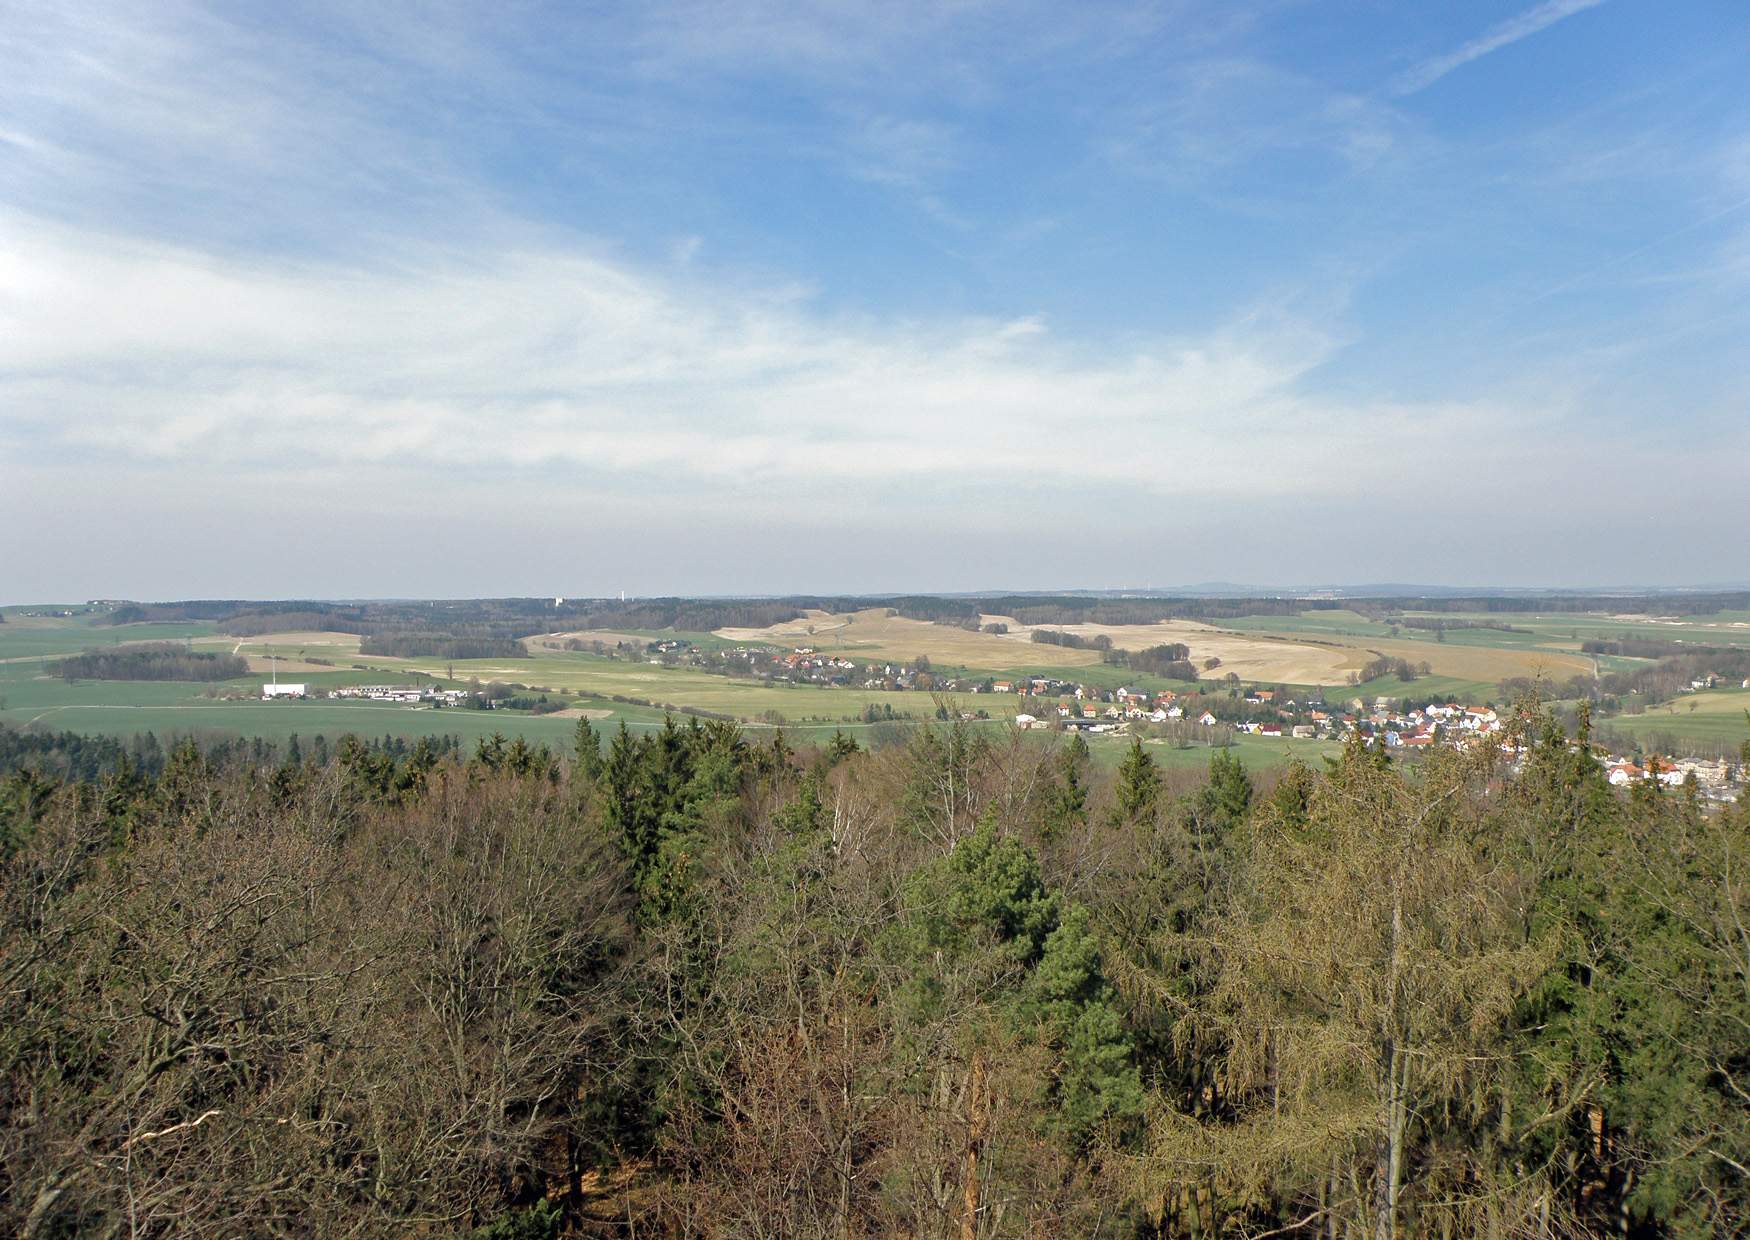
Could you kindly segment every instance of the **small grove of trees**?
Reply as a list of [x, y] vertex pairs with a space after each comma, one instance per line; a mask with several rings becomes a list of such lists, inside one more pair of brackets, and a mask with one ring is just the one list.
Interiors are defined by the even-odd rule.
[[1197, 679], [1197, 669], [1191, 661], [1189, 647], [1181, 643], [1162, 644], [1135, 651], [1116, 649], [1110, 635], [1102, 634], [1088, 637], [1053, 629], [1033, 629], [1030, 640], [1038, 643], [1055, 645], [1067, 648], [1103, 651], [1105, 662], [1131, 668], [1137, 672], [1193, 682]]
[[1409, 683], [1432, 672], [1430, 664], [1425, 662], [1413, 665], [1407, 659], [1381, 656], [1370, 661], [1357, 673], [1351, 673], [1349, 684], [1363, 683], [1387, 676], [1396, 676], [1399, 681]]
[[1054, 645], [1074, 649], [1088, 649], [1107, 651], [1113, 649], [1113, 642], [1109, 635], [1101, 634], [1091, 637], [1086, 637], [1060, 630], [1036, 628], [1031, 631], [1030, 640], [1037, 643]]
[[1198, 678], [1196, 666], [1190, 661], [1190, 648], [1182, 643], [1170, 643], [1147, 648], [1140, 651], [1126, 652], [1124, 660], [1125, 664], [1138, 672], [1187, 681], [1194, 681]]
[[191, 650], [177, 643], [145, 643], [136, 645], [93, 649], [49, 664], [49, 671], [66, 679], [218, 681], [245, 676], [249, 670], [246, 660], [234, 654]]

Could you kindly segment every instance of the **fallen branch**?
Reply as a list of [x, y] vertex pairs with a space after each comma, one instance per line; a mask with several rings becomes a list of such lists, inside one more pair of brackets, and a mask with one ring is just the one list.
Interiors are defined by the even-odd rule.
[[137, 1143], [157, 1139], [180, 1131], [197, 1127], [209, 1119], [221, 1114], [220, 1109], [211, 1109], [193, 1120], [181, 1122], [159, 1130], [137, 1134], [125, 1143], [124, 1148], [130, 1148]]

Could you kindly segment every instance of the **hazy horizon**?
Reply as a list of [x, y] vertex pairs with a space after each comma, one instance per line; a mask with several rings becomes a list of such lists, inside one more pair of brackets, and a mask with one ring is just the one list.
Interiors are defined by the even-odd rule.
[[[809, 598], [848, 600], [912, 597], [993, 598], [1008, 596], [1069, 597], [1103, 595], [1138, 597], [1278, 597], [1313, 598], [1325, 595], [1351, 599], [1409, 597], [1425, 592], [1436, 597], [1570, 597], [1574, 596], [1633, 597], [1750, 592], [1750, 582], [1713, 582], [1658, 586], [1616, 584], [1509, 586], [1488, 583], [1467, 585], [1419, 582], [1288, 584], [1221, 582], [1197, 582], [1171, 585], [1054, 586], [975, 589], [792, 590], [775, 592], [704, 592], [677, 590], [641, 595], [625, 593], [624, 602], [665, 599], [738, 600]], [[497, 595], [351, 595], [324, 593], [270, 596], [229, 593], [171, 596], [133, 596], [101, 593], [56, 598], [0, 599], [0, 607], [83, 605], [95, 600], [153, 604], [199, 601], [356, 603], [360, 604], [500, 598], [561, 599], [567, 602], [612, 601], [619, 593], [595, 594], [558, 590], [550, 593], [524, 591]]]

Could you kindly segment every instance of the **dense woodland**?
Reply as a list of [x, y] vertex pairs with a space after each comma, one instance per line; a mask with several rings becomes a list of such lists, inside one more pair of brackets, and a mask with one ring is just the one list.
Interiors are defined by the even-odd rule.
[[453, 631], [444, 633], [394, 632], [365, 636], [360, 644], [360, 654], [405, 658], [470, 659], [527, 657], [528, 653], [522, 642], [515, 638], [457, 635]]
[[27, 1237], [118, 1234], [1180, 1236], [1727, 1236], [1750, 1219], [1750, 813], [1709, 813], [1686, 791], [1616, 796], [1584, 748], [1535, 712], [1518, 725], [1533, 748], [1518, 778], [1490, 751], [1442, 751], [1407, 769], [1356, 745], [1324, 771], [1295, 766], [1269, 787], [1218, 752], [1205, 779], [1168, 778], [1141, 745], [1104, 777], [1075, 736], [1053, 746], [944, 723], [872, 753], [846, 738], [803, 752], [713, 721], [599, 740], [582, 721], [574, 755], [493, 739], [465, 755], [452, 743], [158, 751], [150, 773], [115, 741], [61, 778], [41, 760], [77, 750], [18, 742], [0, 805], [0, 1228]]
[[247, 660], [235, 654], [193, 651], [178, 643], [162, 642], [93, 649], [49, 663], [48, 671], [65, 679], [216, 681], [235, 678], [248, 674]]

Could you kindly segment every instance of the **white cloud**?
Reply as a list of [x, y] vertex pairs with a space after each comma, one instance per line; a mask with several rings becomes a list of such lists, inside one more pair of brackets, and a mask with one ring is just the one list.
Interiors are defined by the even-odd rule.
[[1307, 377], [1343, 348], [1341, 326], [1270, 306], [1197, 336], [1083, 343], [1056, 339], [1041, 319], [896, 321], [832, 317], [788, 294], [669, 281], [577, 252], [528, 250], [404, 260], [372, 270], [244, 261], [61, 230], [11, 218], [0, 233], [0, 425], [23, 461], [122, 455], [176, 479], [225, 468], [367, 481], [378, 470], [498, 470], [538, 489], [553, 470], [654, 499], [753, 485], [800, 497], [824, 482], [867, 491], [926, 486], [931, 478], [1014, 479], [1094, 496], [1109, 488], [1235, 501], [1262, 483], [1280, 497], [1407, 470], [1419, 459], [1481, 460], [1509, 427], [1522, 439], [1539, 431], [1520, 411], [1484, 402], [1415, 407], [1384, 400], [1337, 404], [1308, 390]]
[[1460, 67], [1538, 33], [1562, 20], [1601, 4], [1605, 0], [1545, 0], [1541, 4], [1500, 23], [1451, 52], [1425, 60], [1402, 73], [1392, 83], [1392, 93], [1402, 96], [1419, 92]]
[[[1175, 184], [1216, 189], [1225, 208], [1242, 202], [1234, 186], [1260, 174], [1270, 193], [1277, 195], [1286, 169], [1295, 168], [1296, 181], [1370, 170], [1414, 150], [1422, 140], [1410, 121], [1390, 104], [1338, 89], [1259, 60], [1243, 57], [1212, 57], [1177, 66], [1160, 80], [1149, 103], [1127, 110], [1104, 144], [1108, 156], [1126, 170]], [[1294, 160], [1314, 156], [1314, 168], [1301, 171]]]

